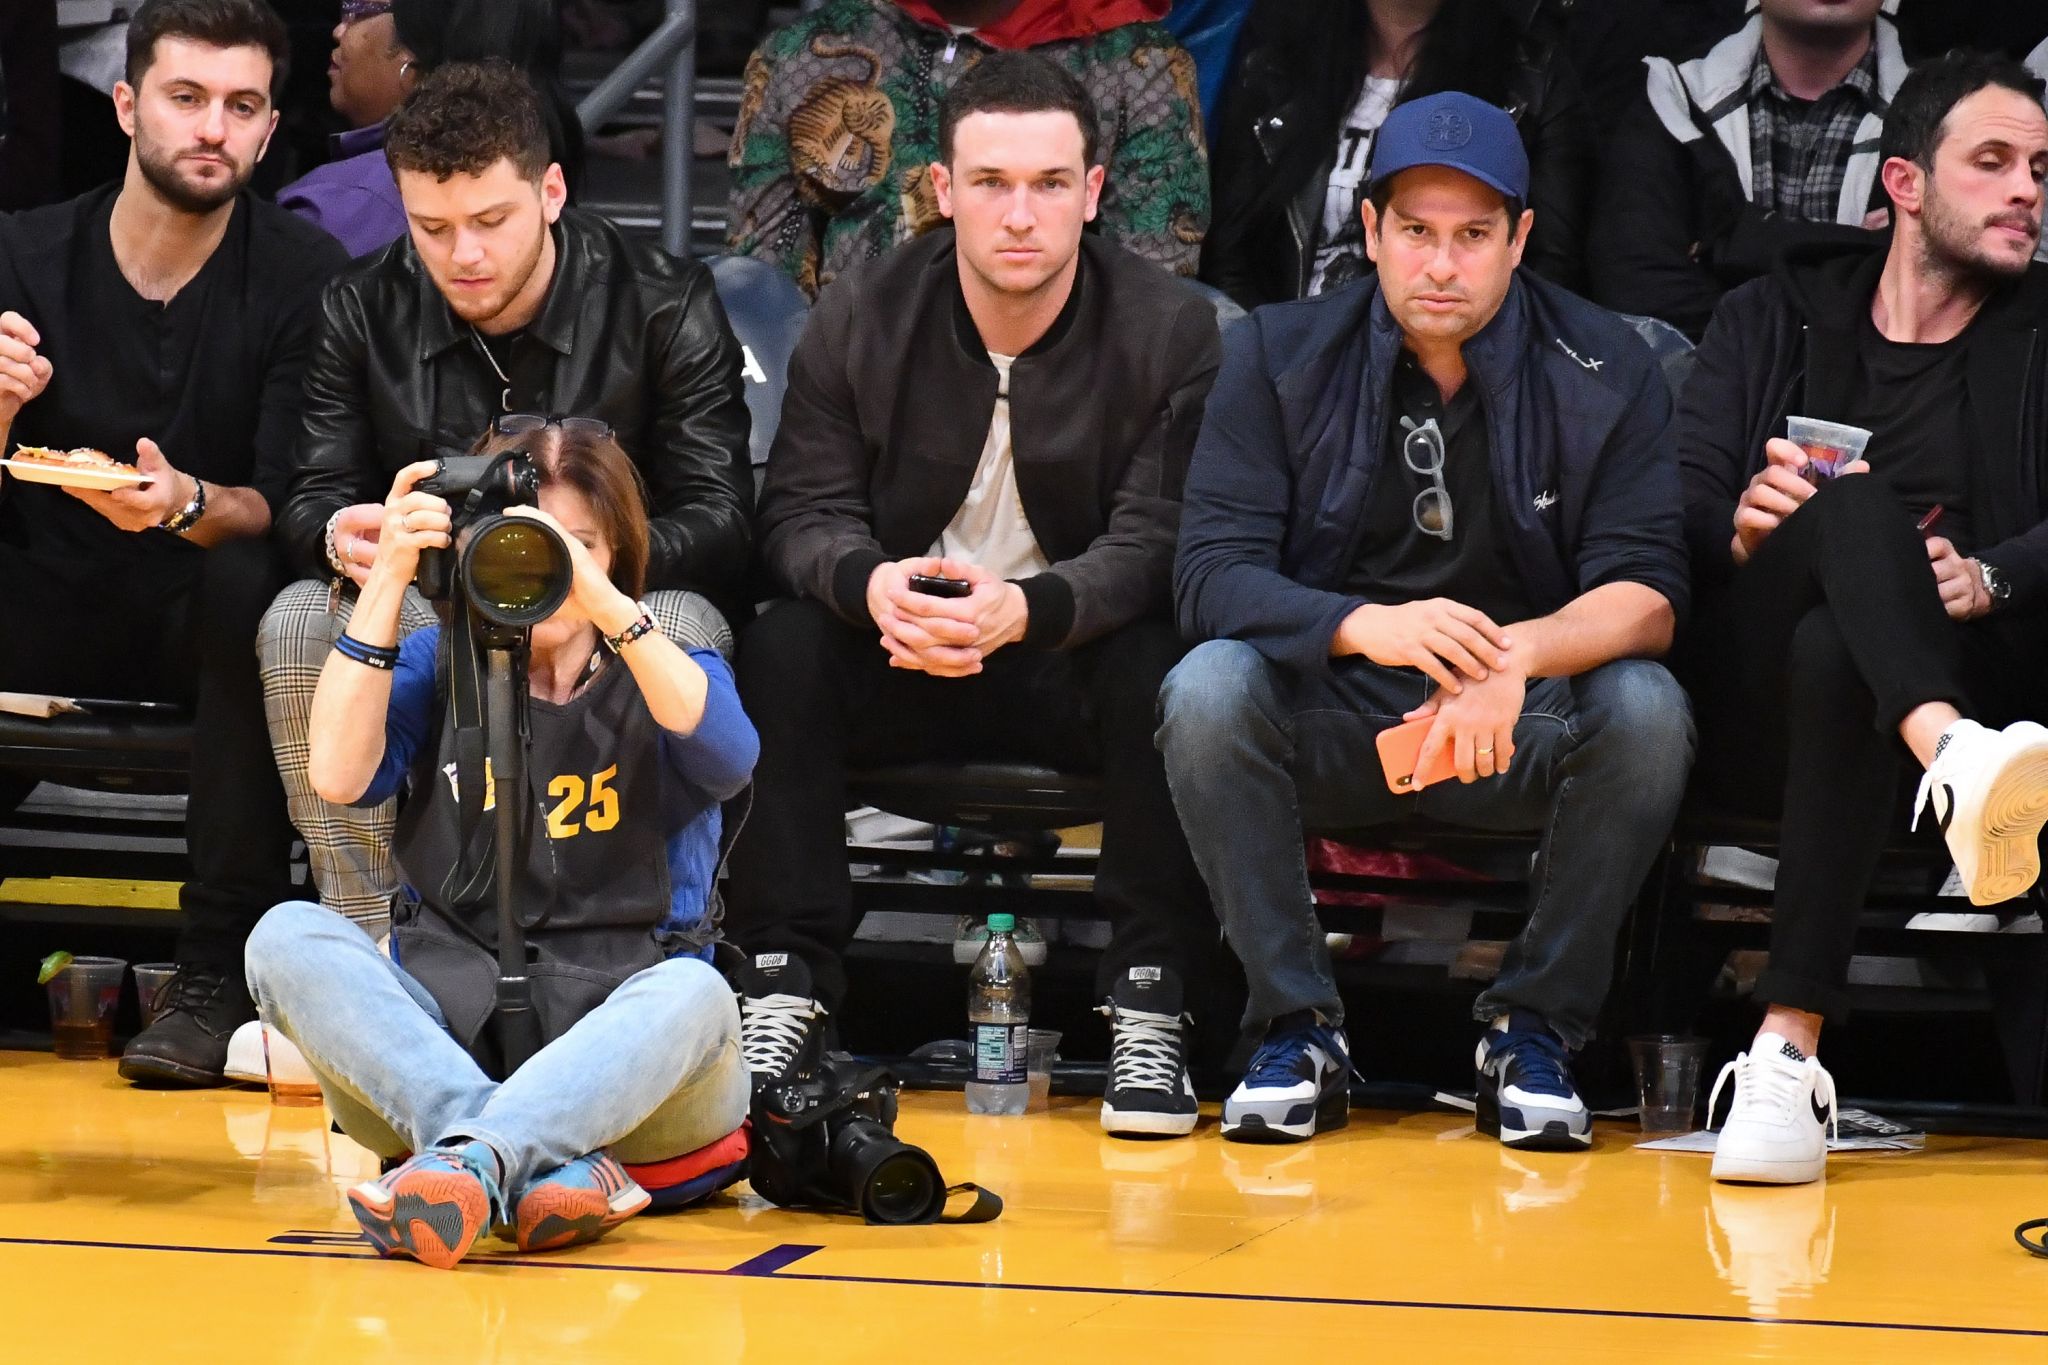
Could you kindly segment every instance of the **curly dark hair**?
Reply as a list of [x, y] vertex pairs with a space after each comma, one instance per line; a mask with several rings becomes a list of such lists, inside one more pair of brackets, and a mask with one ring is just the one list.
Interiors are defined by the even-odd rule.
[[216, 48], [251, 46], [266, 49], [272, 65], [270, 92], [273, 103], [288, 74], [290, 50], [287, 31], [281, 17], [263, 0], [144, 0], [130, 19], [127, 32], [124, 78], [129, 87], [139, 90], [144, 76], [155, 60], [157, 43], [164, 38], [182, 38]]
[[550, 143], [540, 97], [526, 74], [505, 60], [448, 63], [423, 78], [389, 122], [384, 152], [393, 171], [425, 172], [444, 182], [456, 174], [480, 175], [502, 159], [509, 159], [525, 178], [538, 182], [551, 162]]

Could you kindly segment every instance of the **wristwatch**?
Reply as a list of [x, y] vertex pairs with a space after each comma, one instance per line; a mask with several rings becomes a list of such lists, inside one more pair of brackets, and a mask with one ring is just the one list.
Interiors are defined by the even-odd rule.
[[1994, 609], [2005, 604], [2011, 598], [2012, 584], [1992, 566], [1980, 559], [1976, 563], [1985, 592], [1991, 600]]
[[206, 505], [206, 492], [203, 480], [194, 477], [195, 490], [192, 499], [181, 508], [159, 523], [160, 528], [175, 534], [181, 534], [195, 526], [203, 517]]

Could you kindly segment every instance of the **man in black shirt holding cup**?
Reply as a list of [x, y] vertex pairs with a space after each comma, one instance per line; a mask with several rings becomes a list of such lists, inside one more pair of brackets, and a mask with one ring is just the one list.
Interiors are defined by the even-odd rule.
[[291, 828], [269, 746], [254, 651], [257, 623], [282, 580], [267, 543], [273, 505], [285, 495], [303, 365], [321, 287], [347, 256], [327, 235], [245, 192], [273, 131], [287, 48], [283, 25], [262, 0], [151, 0], [136, 10], [115, 110], [133, 142], [125, 180], [66, 203], [0, 220], [0, 447], [92, 447], [133, 470], [99, 470], [93, 488], [26, 482], [15, 465], [0, 486], [0, 690], [184, 702], [194, 708], [188, 836], [194, 872], [179, 893], [184, 920], [166, 1012], [126, 1048], [120, 1074], [148, 1084], [219, 1084], [231, 1031], [254, 1015], [240, 967], [243, 942], [259, 916], [289, 895]]
[[[2041, 83], [2012, 61], [1955, 53], [1916, 69], [1900, 89], [1885, 124], [1881, 174], [1897, 226], [1888, 248], [1813, 249], [1727, 297], [1704, 338], [1677, 423], [1696, 596], [1695, 626], [1684, 651], [1701, 729], [1700, 772], [1717, 799], [1782, 817], [1770, 962], [1755, 991], [1768, 1010], [1753, 1047], [1729, 1065], [1734, 1101], [1713, 1162], [1717, 1179], [1798, 1184], [1822, 1175], [1834, 1085], [1814, 1055], [1822, 1022], [1843, 1014], [1854, 931], [1885, 838], [1899, 820], [1903, 759], [1925, 770], [1913, 809], [1944, 832], [1963, 890], [1981, 907], [2023, 895], [2039, 874], [2036, 840], [2048, 810], [2048, 729], [2032, 722], [2048, 646], [2039, 611], [2048, 598], [2048, 355], [2041, 335], [2048, 271], [2028, 268], [2040, 237], [2048, 142]], [[1858, 459], [1840, 438], [1807, 429], [1807, 418], [1855, 425], [1868, 439]]]

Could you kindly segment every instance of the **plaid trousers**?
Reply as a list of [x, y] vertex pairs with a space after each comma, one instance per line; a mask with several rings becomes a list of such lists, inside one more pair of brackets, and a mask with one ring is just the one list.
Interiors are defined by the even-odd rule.
[[[305, 579], [288, 586], [265, 613], [258, 634], [257, 649], [272, 749], [283, 780], [290, 817], [307, 848], [311, 874], [323, 905], [348, 918], [375, 938], [386, 932], [398, 883], [392, 852], [397, 800], [362, 808], [337, 805], [319, 798], [308, 778], [308, 729], [314, 689], [336, 637], [346, 629], [357, 601], [353, 589], [343, 590], [334, 613], [329, 612], [329, 583]], [[731, 657], [734, 636], [719, 610], [695, 593], [662, 590], [644, 599], [664, 634], [683, 648], [709, 648]], [[437, 622], [433, 609], [415, 589], [408, 588], [401, 607], [399, 638]]]

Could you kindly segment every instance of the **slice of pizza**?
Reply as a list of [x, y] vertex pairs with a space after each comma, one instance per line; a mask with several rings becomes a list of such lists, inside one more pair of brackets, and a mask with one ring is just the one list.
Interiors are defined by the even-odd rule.
[[70, 468], [99, 468], [118, 472], [140, 474], [135, 466], [121, 462], [94, 448], [80, 447], [67, 450], [22, 445], [17, 447], [14, 458], [30, 463]]

